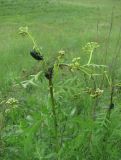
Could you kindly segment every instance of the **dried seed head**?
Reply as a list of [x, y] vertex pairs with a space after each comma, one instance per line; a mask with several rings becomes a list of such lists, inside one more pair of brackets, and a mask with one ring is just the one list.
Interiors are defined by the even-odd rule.
[[49, 67], [47, 71], [45, 73], [45, 77], [49, 80], [51, 80], [53, 76], [53, 67]]
[[114, 103], [111, 103], [109, 107], [109, 109], [114, 109]]
[[33, 51], [30, 51], [30, 55], [35, 59], [39, 61], [42, 60], [43, 60], [43, 57], [44, 56], [40, 55], [40, 53], [35, 50], [31, 50]]

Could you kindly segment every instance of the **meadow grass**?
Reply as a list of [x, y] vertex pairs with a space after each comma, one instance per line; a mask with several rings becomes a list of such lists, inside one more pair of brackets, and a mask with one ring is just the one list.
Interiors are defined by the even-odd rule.
[[[1, 1], [0, 19], [1, 21], [0, 27], [1, 43], [0, 52], [1, 50], [1, 83], [6, 81], [4, 79], [9, 79], [9, 74], [13, 74], [13, 77], [18, 75], [19, 71], [34, 63], [30, 58], [27, 53], [31, 48], [31, 43], [24, 41], [18, 37], [17, 33], [20, 26], [28, 26], [34, 34], [35, 38], [43, 49], [43, 53], [49, 55], [55, 54], [60, 49], [68, 50], [68, 52], [73, 52], [73, 55], [81, 55], [81, 48], [86, 42], [91, 41], [97, 41], [97, 23], [99, 23], [99, 28], [98, 39], [99, 43], [104, 44], [109, 31], [110, 26], [110, 22], [112, 10], [114, 10], [114, 18], [113, 32], [110, 46], [114, 45], [115, 47], [115, 42], [117, 38], [119, 32], [120, 22], [120, 1], [114, 1], [116, 2], [110, 1], [85, 1], [87, 2], [81, 1], [51, 1], [45, 5], [38, 1], [37, 0], [32, 3], [26, 0], [27, 1], [20, 1], [16, 2], [12, 1]], [[113, 52], [113, 46], [110, 50], [110, 52]], [[26, 63], [29, 61], [31, 63]], [[19, 61], [19, 63], [15, 62]]]
[[[100, 46], [93, 57], [92, 61], [99, 64], [105, 64], [109, 66], [109, 71], [113, 70], [112, 65], [112, 61], [115, 57], [116, 53], [116, 44], [120, 49], [121, 5], [120, 0], [66, 0], [43, 0], [20, 0], [16, 1], [12, 0], [0, 0], [0, 54], [0, 100], [5, 101], [14, 96], [19, 102], [16, 107], [15, 111], [11, 111], [10, 107], [3, 103], [1, 103], [0, 126], [1, 131], [0, 148], [1, 160], [42, 160], [46, 159], [55, 160], [112, 160], [120, 160], [121, 135], [120, 122], [120, 99], [120, 94], [114, 97], [116, 108], [112, 114], [112, 116], [107, 118], [108, 112], [106, 109], [110, 102], [110, 94], [107, 87], [102, 98], [103, 99], [95, 100], [81, 91], [86, 87], [85, 80], [79, 72], [73, 75], [68, 72], [69, 71], [63, 73], [54, 80], [54, 95], [56, 98], [57, 115], [59, 126], [58, 140], [56, 141], [54, 137], [53, 121], [51, 115], [51, 103], [48, 88], [48, 81], [40, 77], [39, 87], [31, 87], [31, 86], [24, 90], [17, 86], [20, 82], [30, 78], [30, 75], [38, 73], [39, 64], [30, 57], [30, 50], [32, 50], [32, 42], [27, 38], [21, 37], [18, 33], [18, 28], [22, 26], [28, 26], [39, 47], [42, 47], [42, 54], [49, 60], [53, 62], [57, 56], [59, 50], [65, 50], [65, 61], [69, 62], [75, 57], [81, 57], [81, 63], [85, 64], [88, 56], [82, 51], [82, 47], [88, 42], [97, 42]], [[120, 50], [118, 50], [119, 54], [113, 69], [117, 66], [116, 76], [116, 81], [120, 80]], [[92, 117], [93, 107], [94, 106], [98, 107], [96, 114], [96, 123]], [[91, 81], [89, 86], [93, 86], [93, 81]], [[59, 147], [56, 146], [58, 142], [59, 140]], [[118, 46], [117, 44], [119, 38]]]

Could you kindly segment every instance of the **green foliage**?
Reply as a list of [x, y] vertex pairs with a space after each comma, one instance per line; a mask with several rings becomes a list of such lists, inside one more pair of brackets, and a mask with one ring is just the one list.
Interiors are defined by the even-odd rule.
[[[116, 57], [120, 58], [119, 43], [117, 48], [114, 49], [118, 37], [120, 43], [120, 33], [118, 32], [120, 9], [120, 1], [95, 1], [95, 4], [89, 1], [77, 0], [60, 1], [36, 0], [35, 1], [21, 0], [15, 1], [11, 0], [1, 1], [0, 0], [1, 29], [0, 27], [1, 38], [1, 45], [0, 50], [2, 54], [0, 56], [1, 61], [0, 74], [0, 139], [0, 160], [45, 160], [43, 159], [53, 160], [119, 160], [121, 156], [120, 147], [121, 149], [121, 127], [120, 123], [121, 119], [120, 113], [121, 107], [120, 98], [121, 94], [120, 91], [121, 87], [120, 76], [120, 65]], [[109, 19], [104, 19], [109, 17], [112, 9], [111, 5], [116, 5], [115, 24], [111, 38], [106, 41], [104, 37], [106, 36], [109, 29]], [[36, 53], [43, 54], [43, 60], [37, 61], [31, 57], [29, 53], [31, 49]], [[17, 29], [23, 24], [30, 27], [32, 31], [31, 33], [27, 27], [21, 27], [19, 31], [22, 36], [16, 36]], [[98, 4], [101, 8], [101, 16], [97, 10]], [[98, 21], [96, 32], [96, 27], [97, 19], [100, 19], [100, 24]], [[105, 48], [107, 51], [107, 59]], [[111, 61], [115, 61], [114, 65]], [[8, 22], [8, 27], [5, 26]]]

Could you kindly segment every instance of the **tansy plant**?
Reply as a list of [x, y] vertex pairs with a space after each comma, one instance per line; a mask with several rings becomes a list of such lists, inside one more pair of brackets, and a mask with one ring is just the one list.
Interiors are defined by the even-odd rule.
[[[85, 51], [89, 54], [89, 58], [87, 63], [82, 65], [80, 62], [80, 57], [75, 58], [74, 57], [70, 63], [64, 63], [63, 60], [65, 53], [64, 51], [59, 51], [59, 53], [56, 59], [51, 65], [47, 62], [45, 57], [41, 54], [41, 50], [38, 46], [35, 40], [30, 32], [29, 33], [28, 27], [20, 27], [19, 30], [19, 34], [21, 34], [23, 36], [28, 36], [28, 38], [32, 41], [33, 45], [33, 47], [31, 51], [30, 50], [30, 55], [36, 60], [41, 62], [41, 71], [36, 74], [37, 75], [32, 75], [32, 78], [29, 80], [24, 81], [21, 83], [23, 87], [27, 88], [26, 87], [31, 84], [37, 86], [36, 82], [38, 81], [39, 77], [43, 74], [44, 76], [48, 81], [50, 97], [51, 97], [52, 111], [54, 126], [55, 130], [56, 146], [56, 151], [58, 151], [59, 144], [58, 135], [58, 127], [57, 114], [55, 105], [55, 100], [53, 92], [53, 77], [58, 71], [58, 70], [66, 67], [69, 71], [73, 73], [76, 71], [78, 71], [82, 73], [82, 75], [88, 77], [89, 81], [91, 79], [95, 80], [93, 79], [95, 78], [93, 77], [103, 75], [99, 73], [97, 75], [97, 69], [104, 68], [105, 71], [106, 67], [107, 66], [102, 65], [92, 64], [91, 62], [94, 50], [100, 46], [95, 42], [93, 42], [87, 43], [83, 49]], [[102, 95], [103, 91], [103, 90], [100, 89], [95, 87], [93, 88], [88, 88], [84, 91], [90, 94], [90, 96], [94, 98], [99, 96]]]

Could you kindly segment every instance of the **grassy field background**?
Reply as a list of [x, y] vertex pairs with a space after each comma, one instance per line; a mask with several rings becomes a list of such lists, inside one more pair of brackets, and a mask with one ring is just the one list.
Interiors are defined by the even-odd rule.
[[[20, 0], [16, 1], [8, 0], [4, 1], [0, 0], [0, 33], [1, 37], [0, 50], [0, 76], [1, 74], [0, 83], [0, 88], [8, 87], [10, 82], [18, 77], [23, 69], [27, 69], [34, 65], [34, 63], [29, 56], [29, 52], [31, 48], [31, 42], [21, 39], [18, 35], [18, 28], [22, 26], [28, 26], [32, 32], [39, 44], [43, 49], [43, 53], [50, 56], [58, 52], [58, 50], [64, 49], [68, 51], [67, 54], [76, 56], [77, 55], [81, 56], [81, 47], [89, 41], [98, 41], [102, 46], [100, 47], [104, 48], [105, 46], [101, 44], [105, 44], [109, 33], [110, 27], [112, 10], [114, 12], [113, 23], [113, 27], [111, 35], [110, 56], [113, 49], [120, 29], [120, 25], [121, 8], [120, 1], [106, 0], [99, 1], [99, 0], [84, 1], [82, 0], [68, 1], [62, 0], [42, 1], [36, 0], [33, 2], [26, 0], [24, 1]], [[105, 50], [103, 50], [100, 55], [105, 54]], [[97, 31], [97, 23], [99, 25], [98, 34]]]
[[[0, 0], [0, 102], [5, 101], [14, 96], [19, 101], [19, 105], [14, 113], [11, 111], [6, 114], [6, 110], [10, 109], [6, 104], [0, 103], [1, 106], [0, 111], [0, 132], [0, 153], [1, 155], [0, 160], [45, 160], [43, 159], [57, 160], [120, 160], [121, 155], [120, 151], [121, 145], [121, 127], [119, 123], [121, 119], [119, 114], [121, 110], [120, 100], [120, 95], [115, 97], [116, 105], [118, 106], [112, 115], [111, 120], [110, 136], [106, 134], [107, 138], [107, 142], [103, 136], [104, 144], [101, 143], [102, 133], [99, 124], [95, 123], [90, 116], [92, 108], [91, 108], [96, 102], [81, 92], [81, 88], [85, 87], [83, 78], [78, 74], [73, 76], [64, 74], [64, 79], [63, 75], [55, 80], [54, 89], [54, 93], [56, 98], [58, 109], [58, 121], [60, 125], [60, 134], [63, 129], [63, 124], [67, 124], [64, 134], [66, 135], [70, 134], [70, 137], [66, 137], [63, 141], [62, 147], [59, 151], [59, 159], [54, 151], [53, 138], [50, 137], [54, 134], [52, 123], [50, 98], [48, 91], [47, 80], [42, 80], [38, 88], [31, 87], [25, 90], [15, 86], [22, 81], [28, 79], [31, 74], [36, 74], [38, 70], [38, 64], [30, 55], [30, 51], [32, 48], [32, 42], [27, 38], [23, 38], [17, 33], [20, 26], [28, 26], [37, 43], [42, 49], [42, 53], [48, 60], [57, 57], [59, 50], [64, 50], [67, 63], [75, 57], [80, 57], [82, 63], [85, 63], [87, 59], [87, 55], [83, 53], [82, 48], [87, 42], [98, 42], [100, 46], [92, 60], [95, 63], [108, 65], [110, 71], [112, 62], [115, 57], [116, 51], [116, 45], [120, 48], [121, 24], [121, 0], [36, 0]], [[99, 107], [99, 111], [104, 111], [105, 106], [109, 104], [109, 96], [107, 91], [97, 106]], [[117, 81], [121, 79], [120, 70], [120, 53], [119, 51], [117, 63], [117, 73], [116, 75]], [[41, 118], [45, 122], [40, 126]], [[93, 138], [89, 145], [89, 137]], [[89, 129], [89, 135], [87, 134]]]

